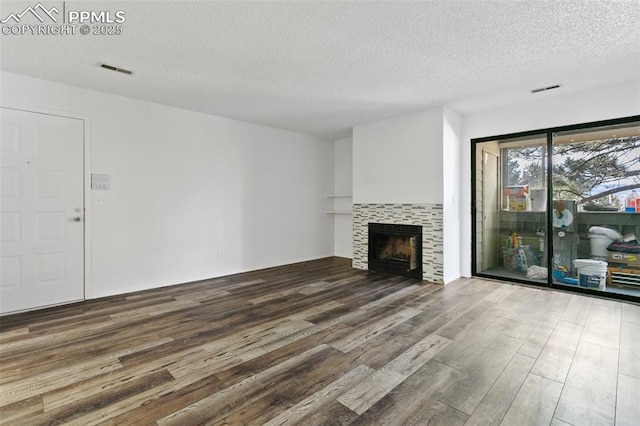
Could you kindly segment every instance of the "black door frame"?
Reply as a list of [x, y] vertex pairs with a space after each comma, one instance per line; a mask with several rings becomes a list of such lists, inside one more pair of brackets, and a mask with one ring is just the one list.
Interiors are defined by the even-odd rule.
[[471, 139], [471, 260], [472, 276], [494, 279], [536, 286], [545, 287], [587, 294], [602, 296], [610, 298], [636, 302], [640, 302], [640, 297], [623, 294], [607, 292], [576, 286], [562, 286], [554, 285], [552, 275], [549, 270], [546, 283], [539, 283], [522, 279], [501, 277], [476, 272], [477, 262], [476, 242], [477, 230], [476, 216], [477, 212], [476, 183], [476, 155], [477, 145], [480, 143], [506, 139], [534, 136], [546, 134], [547, 152], [547, 188], [548, 188], [546, 221], [547, 229], [545, 240], [547, 260], [547, 265], [552, 265], [553, 257], [553, 235], [551, 231], [553, 228], [551, 211], [553, 211], [552, 162], [552, 147], [553, 137], [555, 133], [616, 125], [636, 122], [640, 121], [640, 114], [627, 117], [556, 127]]

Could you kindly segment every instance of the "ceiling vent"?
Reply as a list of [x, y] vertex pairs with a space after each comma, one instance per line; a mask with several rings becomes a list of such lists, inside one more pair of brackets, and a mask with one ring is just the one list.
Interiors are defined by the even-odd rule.
[[113, 71], [129, 75], [131, 75], [133, 72], [129, 70], [121, 68], [106, 64], [101, 64], [100, 66], [103, 68]]
[[554, 86], [543, 87], [545, 88], [540, 88], [532, 90], [531, 91], [532, 94], [546, 91], [556, 89], [562, 87], [559, 85], [552, 85]]

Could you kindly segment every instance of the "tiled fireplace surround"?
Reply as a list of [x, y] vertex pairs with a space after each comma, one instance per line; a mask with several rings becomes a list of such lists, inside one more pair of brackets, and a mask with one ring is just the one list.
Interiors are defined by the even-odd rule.
[[439, 283], [443, 283], [443, 204], [383, 204], [363, 203], [365, 204], [353, 204], [353, 268], [368, 270], [368, 223], [398, 224], [409, 225], [422, 225], [422, 238], [423, 280]]

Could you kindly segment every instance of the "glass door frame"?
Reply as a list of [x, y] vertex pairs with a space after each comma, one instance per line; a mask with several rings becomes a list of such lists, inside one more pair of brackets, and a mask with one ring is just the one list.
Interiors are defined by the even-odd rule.
[[546, 259], [549, 268], [553, 263], [553, 198], [553, 138], [555, 133], [582, 130], [588, 130], [592, 128], [634, 123], [640, 121], [640, 115], [627, 117], [542, 129], [471, 139], [471, 254], [471, 274], [474, 276], [505, 281], [569, 291], [579, 293], [595, 295], [608, 298], [639, 302], [640, 297], [624, 294], [601, 291], [578, 286], [566, 286], [554, 284], [550, 267], [546, 283], [540, 283], [524, 279], [500, 277], [476, 271], [478, 260], [476, 247], [477, 239], [477, 222], [476, 218], [477, 212], [476, 170], [477, 165], [476, 158], [478, 144], [499, 140], [546, 135], [546, 149], [547, 155], [546, 162], [547, 172], [546, 181], [548, 194], [546, 202], [546, 224], [548, 232], [545, 233]]

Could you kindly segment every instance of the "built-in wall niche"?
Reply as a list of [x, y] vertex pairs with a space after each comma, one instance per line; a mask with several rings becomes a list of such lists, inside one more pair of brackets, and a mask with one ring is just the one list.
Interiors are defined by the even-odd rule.
[[352, 194], [328, 194], [324, 196], [327, 200], [325, 214], [352, 214]]

